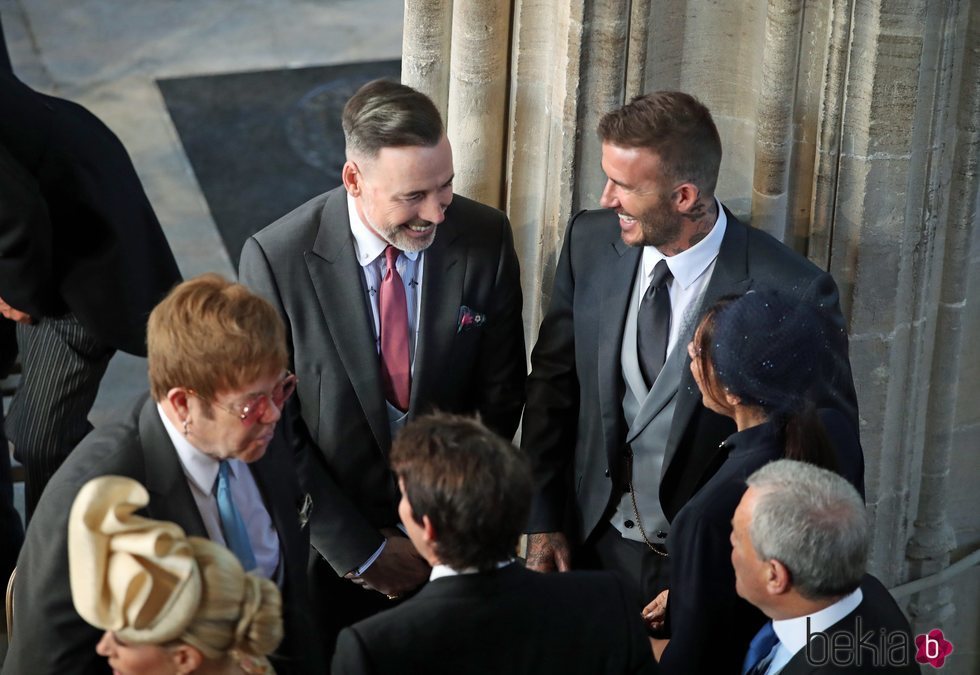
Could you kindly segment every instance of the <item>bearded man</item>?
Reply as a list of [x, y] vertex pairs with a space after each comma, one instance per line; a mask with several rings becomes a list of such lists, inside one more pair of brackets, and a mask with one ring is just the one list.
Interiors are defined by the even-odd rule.
[[380, 80], [365, 84], [347, 103], [342, 116], [347, 156], [342, 172], [343, 185], [311, 200], [250, 238], [242, 250], [239, 278], [273, 303], [284, 317], [291, 350], [291, 366], [297, 376], [297, 437], [305, 439], [300, 478], [313, 498], [311, 584], [313, 604], [328, 653], [340, 628], [379, 611], [425, 583], [431, 569], [398, 526], [399, 489], [387, 461], [393, 435], [412, 418], [433, 410], [479, 414], [486, 425], [509, 440], [515, 433], [523, 404], [526, 365], [519, 270], [510, 224], [503, 212], [453, 194], [453, 155], [439, 112], [427, 96], [399, 83]]

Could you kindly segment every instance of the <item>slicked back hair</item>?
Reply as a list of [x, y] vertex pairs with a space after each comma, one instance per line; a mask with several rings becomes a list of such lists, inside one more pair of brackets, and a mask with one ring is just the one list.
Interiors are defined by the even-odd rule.
[[421, 525], [424, 516], [428, 517], [436, 533], [435, 552], [441, 562], [455, 569], [475, 568], [490, 572], [499, 562], [513, 557], [529, 513], [532, 488], [531, 468], [527, 457], [510, 443], [489, 430], [476, 418], [439, 413], [414, 419], [395, 438], [390, 458], [392, 469], [403, 482], [406, 497], [412, 509], [414, 519]]
[[439, 112], [429, 97], [413, 88], [390, 80], [378, 79], [363, 85], [346, 103], [342, 116], [342, 123], [348, 154], [375, 159], [382, 148], [413, 146], [432, 147], [438, 144], [444, 133], [444, 126]]
[[695, 97], [679, 91], [659, 91], [634, 97], [628, 104], [604, 114], [598, 125], [598, 134], [602, 141], [622, 148], [645, 148], [654, 152], [660, 160], [667, 181], [674, 183], [690, 182], [697, 186], [705, 196], [713, 196], [716, 187], [722, 153], [721, 140], [709, 110]]
[[858, 492], [846, 479], [831, 471], [803, 462], [784, 459], [770, 463], [755, 472], [746, 480], [749, 486], [757, 489], [758, 495], [749, 529], [750, 538], [757, 554], [764, 560], [778, 560], [791, 571], [793, 587], [804, 597], [812, 600], [836, 597], [853, 592], [859, 585], [867, 567], [869, 528], [865, 506]]

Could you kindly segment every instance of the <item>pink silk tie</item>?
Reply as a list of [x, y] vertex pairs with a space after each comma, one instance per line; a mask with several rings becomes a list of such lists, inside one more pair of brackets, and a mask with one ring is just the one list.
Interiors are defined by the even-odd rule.
[[387, 266], [387, 270], [380, 284], [379, 295], [381, 376], [386, 399], [401, 411], [407, 411], [409, 404], [411, 375], [410, 370], [407, 300], [404, 285], [396, 267], [399, 250], [389, 244], [384, 252]]

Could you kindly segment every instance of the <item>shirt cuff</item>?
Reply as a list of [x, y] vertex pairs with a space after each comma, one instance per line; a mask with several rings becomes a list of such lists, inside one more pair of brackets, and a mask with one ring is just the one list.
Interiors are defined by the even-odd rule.
[[382, 553], [387, 543], [387, 539], [385, 539], [374, 553], [360, 566], [351, 572], [350, 577], [357, 578], [364, 574]]

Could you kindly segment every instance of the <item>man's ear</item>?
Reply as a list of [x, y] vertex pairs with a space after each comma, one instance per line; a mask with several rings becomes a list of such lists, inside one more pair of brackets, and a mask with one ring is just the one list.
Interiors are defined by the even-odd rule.
[[166, 395], [168, 401], [176, 412], [181, 420], [186, 420], [189, 413], [189, 395], [186, 389], [180, 387], [176, 387], [169, 390]]
[[190, 645], [183, 643], [179, 643], [169, 650], [171, 659], [174, 664], [177, 673], [191, 673], [197, 670], [203, 662], [204, 658], [202, 653], [196, 648]]
[[361, 183], [362, 177], [357, 166], [354, 162], [347, 160], [343, 166], [342, 171], [342, 180], [346, 190], [352, 197], [359, 197], [361, 193], [362, 187]]
[[701, 195], [700, 189], [692, 183], [683, 183], [675, 188], [671, 196], [671, 200], [677, 210], [682, 213], [687, 213], [696, 206]]
[[437, 542], [437, 533], [428, 515], [423, 515], [422, 520], [422, 525], [424, 541], [428, 544], [433, 545]]
[[766, 590], [771, 595], [781, 595], [792, 589], [792, 574], [784, 564], [777, 560], [772, 559], [767, 562], [767, 567]]

